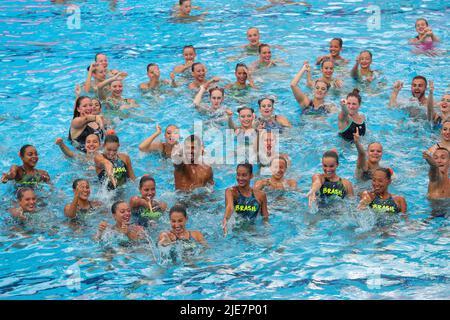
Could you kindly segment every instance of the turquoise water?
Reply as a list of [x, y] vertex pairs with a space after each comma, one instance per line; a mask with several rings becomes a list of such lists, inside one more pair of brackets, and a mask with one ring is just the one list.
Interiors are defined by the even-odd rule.
[[[222, 3], [211, 1], [195, 1], [208, 15], [202, 22], [180, 23], [170, 18], [171, 6], [167, 1], [131, 1], [81, 3], [81, 29], [68, 29], [65, 5], [46, 1], [3, 1], [0, 5], [1, 41], [0, 96], [0, 170], [5, 173], [13, 163], [21, 163], [17, 153], [22, 144], [33, 143], [40, 153], [38, 168], [49, 171], [56, 188], [40, 192], [46, 204], [39, 217], [24, 230], [12, 224], [6, 210], [12, 206], [14, 188], [9, 184], [0, 186], [2, 220], [0, 226], [0, 298], [5, 299], [396, 299], [447, 299], [449, 295], [449, 223], [445, 218], [430, 219], [432, 207], [426, 198], [428, 165], [422, 160], [421, 152], [436, 142], [439, 136], [425, 121], [411, 120], [404, 109], [389, 109], [387, 105], [393, 82], [400, 79], [406, 83], [400, 95], [406, 99], [411, 78], [419, 73], [434, 81], [438, 99], [448, 88], [448, 56], [429, 57], [413, 55], [406, 39], [415, 36], [414, 23], [418, 16], [426, 17], [434, 31], [442, 39], [441, 50], [448, 50], [448, 3], [441, 1], [369, 2], [381, 6], [381, 29], [368, 31], [366, 23], [368, 2], [355, 0], [338, 2], [314, 1], [311, 9], [295, 6], [277, 6], [264, 11], [255, 10], [266, 1], [245, 2], [233, 0]], [[233, 232], [226, 238], [222, 237], [221, 224], [224, 211], [224, 190], [235, 183], [235, 165], [214, 166], [215, 191], [200, 190], [187, 199], [190, 217], [188, 227], [202, 231], [210, 246], [208, 250], [174, 263], [152, 245], [159, 231], [169, 227], [167, 217], [149, 234], [149, 242], [136, 247], [107, 249], [92, 240], [99, 221], [112, 218], [106, 209], [87, 218], [82, 226], [69, 225], [63, 215], [63, 206], [72, 199], [71, 183], [76, 177], [87, 176], [91, 182], [92, 197], [108, 203], [112, 197], [100, 190], [95, 175], [82, 163], [64, 158], [54, 141], [57, 136], [66, 138], [72, 116], [75, 84], [84, 82], [87, 67], [97, 52], [107, 52], [110, 67], [128, 71], [123, 96], [135, 98], [141, 107], [121, 120], [116, 118], [116, 130], [121, 140], [121, 151], [131, 155], [136, 176], [151, 172], [156, 178], [158, 198], [172, 205], [182, 197], [174, 192], [172, 165], [156, 156], [138, 153], [138, 144], [153, 132], [157, 120], [162, 126], [176, 122], [186, 132], [192, 131], [193, 119], [206, 120], [191, 105], [192, 94], [184, 88], [164, 89], [154, 95], [142, 96], [136, 86], [147, 80], [145, 66], [152, 61], [159, 64], [162, 77], [167, 79], [172, 68], [183, 61], [180, 50], [186, 43], [197, 47], [197, 60], [205, 63], [209, 73], [234, 82], [234, 63], [226, 59], [240, 54], [239, 50], [218, 52], [218, 48], [246, 43], [245, 31], [250, 25], [260, 28], [263, 42], [284, 46], [288, 52], [273, 49], [273, 56], [285, 60], [290, 66], [277, 68], [255, 76], [259, 90], [238, 99], [226, 97], [225, 104], [233, 108], [244, 102], [256, 108], [256, 98], [268, 94], [275, 95], [277, 113], [285, 115], [295, 127], [283, 135], [280, 149], [290, 155], [293, 163], [287, 176], [298, 180], [301, 193], [269, 194], [270, 227], [260, 222], [253, 228]], [[343, 56], [353, 62], [360, 50], [369, 49], [374, 53], [372, 68], [382, 72], [381, 80], [363, 91], [362, 112], [367, 115], [368, 133], [363, 142], [380, 141], [384, 147], [384, 162], [397, 173], [390, 192], [407, 198], [409, 218], [382, 230], [376, 227], [369, 214], [357, 214], [352, 203], [342, 216], [322, 217], [308, 211], [305, 195], [309, 188], [312, 174], [321, 171], [320, 156], [326, 150], [336, 146], [341, 156], [340, 175], [356, 183], [353, 177], [357, 151], [337, 137], [337, 115], [319, 119], [302, 117], [288, 84], [304, 61], [328, 53], [328, 40], [340, 35], [344, 40]], [[137, 194], [137, 184], [129, 183], [121, 195], [125, 199]], [[345, 78], [345, 93], [355, 86], [351, 79]], [[328, 98], [336, 103], [341, 99], [338, 93]], [[368, 184], [355, 184], [358, 191], [367, 188]], [[256, 57], [247, 57], [243, 62], [253, 62]]]

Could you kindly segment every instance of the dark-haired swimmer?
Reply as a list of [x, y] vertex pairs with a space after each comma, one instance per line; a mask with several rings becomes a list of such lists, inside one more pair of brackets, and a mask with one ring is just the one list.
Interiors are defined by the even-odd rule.
[[161, 80], [160, 77], [160, 70], [158, 65], [154, 63], [151, 63], [147, 65], [147, 75], [149, 79], [149, 81], [140, 84], [139, 87], [142, 91], [146, 91], [152, 89], [157, 88], [162, 84], [171, 84], [172, 82], [172, 86], [176, 86], [175, 81], [174, 83], [174, 78], [173, 76], [172, 81], [168, 80]]
[[250, 182], [253, 177], [253, 167], [250, 163], [238, 164], [236, 171], [237, 185], [226, 189], [225, 194], [226, 207], [222, 225], [225, 236], [227, 233], [227, 223], [234, 211], [239, 217], [248, 220], [255, 220], [259, 214], [261, 214], [264, 222], [268, 222], [269, 214], [267, 206], [267, 198], [265, 192], [251, 188], [250, 186]]
[[292, 127], [292, 126], [288, 119], [281, 115], [274, 115], [274, 106], [275, 100], [269, 97], [265, 97], [258, 100], [259, 110], [261, 115], [256, 121], [255, 126], [260, 130], [264, 129], [268, 131], [273, 130], [280, 130], [284, 127]]
[[341, 112], [339, 113], [338, 120], [339, 134], [344, 140], [349, 141], [353, 141], [354, 137], [354, 133], [358, 130], [358, 136], [364, 136], [366, 132], [365, 116], [359, 113], [360, 108], [362, 100], [358, 89], [354, 89], [351, 93], [348, 94], [346, 99], [341, 99]]
[[[256, 88], [250, 72], [247, 67], [244, 63], [238, 63], [235, 68], [235, 72], [236, 82], [229, 84], [225, 86], [225, 89], [240, 90], [242, 90], [250, 88]], [[248, 85], [247, 83], [248, 80]]]
[[84, 179], [77, 179], [72, 183], [72, 188], [74, 192], [74, 196], [73, 201], [65, 206], [64, 211], [64, 215], [69, 218], [73, 219], [81, 216], [101, 206], [103, 204], [99, 201], [89, 200], [90, 192], [90, 185], [88, 181]]
[[193, 89], [198, 89], [202, 85], [207, 89], [213, 83], [220, 81], [220, 78], [216, 77], [214, 77], [210, 80], [206, 80], [206, 76], [207, 70], [205, 66], [201, 63], [197, 62], [197, 63], [192, 64], [191, 71], [192, 69], [192, 75], [194, 79], [194, 81], [189, 84], [188, 88], [192, 90]]
[[[334, 64], [333, 60], [328, 59], [324, 59], [321, 64], [321, 67], [322, 77], [318, 79], [321, 80], [325, 82], [334, 88], [342, 88], [344, 84], [344, 82], [343, 81], [339, 79], [333, 78], [334, 68]], [[307, 87], [312, 88], [314, 84], [314, 83], [310, 75], [310, 73], [308, 73], [307, 83]]]
[[65, 155], [70, 158], [79, 158], [89, 160], [93, 160], [95, 156], [95, 154], [99, 151], [101, 144], [99, 137], [95, 134], [91, 134], [86, 137], [85, 143], [85, 147], [86, 153], [85, 157], [81, 157], [80, 155], [75, 153], [64, 143], [63, 139], [59, 137], [55, 140], [55, 144], [59, 146], [61, 150], [64, 154]]
[[364, 209], [368, 207], [377, 213], [386, 213], [391, 214], [406, 213], [407, 209], [407, 205], [404, 197], [390, 194], [388, 188], [391, 182], [391, 170], [387, 168], [379, 168], [374, 171], [372, 178], [372, 191], [364, 191], [361, 195], [361, 200], [358, 209]]
[[321, 65], [323, 61], [327, 59], [331, 59], [336, 66], [349, 63], [347, 62], [349, 61], [340, 56], [340, 54], [343, 48], [343, 40], [340, 38], [333, 38], [330, 42], [329, 52], [331, 52], [327, 55], [321, 56], [317, 58], [316, 63], [316, 65]]
[[258, 49], [259, 55], [259, 59], [251, 64], [249, 69], [252, 73], [258, 69], [274, 67], [274, 66], [281, 65], [287, 66], [286, 62], [280, 59], [272, 59], [271, 46], [267, 44], [260, 44]]
[[[427, 87], [427, 80], [425, 77], [418, 75], [413, 78], [411, 84], [411, 96], [410, 100], [418, 101], [419, 104], [425, 106], [427, 103], [426, 91]], [[397, 98], [400, 91], [403, 87], [403, 81], [397, 80], [394, 84], [392, 93], [390, 97], [389, 106], [398, 106]]]
[[418, 34], [416, 37], [409, 40], [409, 43], [415, 45], [420, 50], [416, 53], [428, 53], [432, 56], [436, 54], [432, 52], [435, 43], [439, 42], [440, 40], [433, 32], [429, 26], [427, 20], [423, 18], [416, 19], [415, 27]]
[[39, 170], [35, 168], [39, 159], [37, 151], [35, 147], [31, 145], [25, 145], [20, 148], [19, 155], [23, 163], [21, 166], [16, 165], [12, 165], [8, 173], [3, 173], [2, 177], [1, 179], [2, 183], [6, 183], [10, 180], [15, 180], [17, 186], [27, 186], [32, 187], [37, 185], [43, 182], [46, 183], [50, 183], [50, 177], [47, 171]]
[[117, 79], [111, 82], [111, 96], [108, 97], [105, 101], [106, 105], [112, 110], [122, 110], [127, 109], [134, 108], [139, 106], [134, 99], [127, 98], [123, 98], [122, 95], [123, 89], [123, 85], [122, 81]]
[[324, 173], [322, 174], [317, 174], [313, 175], [311, 188], [307, 195], [309, 207], [311, 207], [316, 202], [317, 194], [321, 200], [320, 204], [336, 199], [342, 199], [348, 196], [352, 196], [354, 195], [352, 183], [348, 180], [340, 177], [336, 174], [336, 170], [339, 165], [339, 158], [337, 152], [333, 150], [324, 153], [322, 160], [322, 166]]
[[171, 79], [174, 79], [176, 74], [184, 74], [189, 77], [192, 77], [191, 72], [190, 73], [192, 65], [195, 63], [196, 56], [196, 52], [195, 48], [191, 45], [187, 45], [183, 47], [182, 53], [185, 61], [184, 64], [176, 66], [173, 70], [171, 74]]

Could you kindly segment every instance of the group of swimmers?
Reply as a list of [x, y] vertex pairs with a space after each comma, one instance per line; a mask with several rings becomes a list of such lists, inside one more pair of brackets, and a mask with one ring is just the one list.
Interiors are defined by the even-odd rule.
[[[158, 64], [150, 63], [147, 67], [148, 81], [138, 85], [143, 92], [149, 92], [161, 86], [184, 86], [196, 92], [192, 103], [198, 111], [216, 117], [234, 131], [234, 135], [245, 137], [246, 145], [258, 145], [256, 162], [259, 168], [266, 168], [271, 174], [270, 178], [261, 179], [251, 186], [255, 168], [248, 160], [236, 166], [236, 185], [225, 190], [226, 207], [222, 223], [224, 235], [229, 231], [229, 221], [234, 212], [241, 219], [253, 221], [260, 215], [266, 223], [269, 218], [268, 202], [265, 190], [298, 190], [296, 180], [284, 178], [291, 161], [288, 155], [277, 152], [279, 132], [293, 126], [285, 116], [274, 113], [275, 99], [269, 96], [258, 99], [260, 117], [256, 116], [255, 110], [247, 106], [238, 107], [239, 125], [234, 123], [232, 110], [222, 106], [226, 90], [251, 90], [256, 87], [252, 75], [259, 70], [274, 67], [285, 62], [272, 59], [271, 46], [261, 42], [258, 28], [250, 28], [247, 32], [248, 44], [241, 46], [245, 55], [259, 55], [258, 60], [248, 67], [242, 63], [237, 64], [235, 70], [236, 81], [221, 88], [216, 85], [222, 80], [217, 77], [207, 78], [206, 66], [196, 61], [196, 49], [189, 45], [183, 48], [184, 63], [174, 67], [169, 80], [161, 79]], [[362, 102], [358, 88], [347, 94], [340, 102], [340, 108], [325, 99], [330, 88], [341, 89], [344, 81], [333, 77], [335, 65], [344, 66], [349, 62], [340, 55], [343, 45], [342, 39], [335, 38], [330, 41], [330, 53], [315, 60], [322, 73], [320, 78], [312, 79], [311, 65], [306, 61], [290, 83], [291, 90], [303, 114], [322, 115], [338, 112], [339, 137], [355, 145], [358, 155], [355, 172], [356, 179], [363, 181], [372, 180], [372, 189], [360, 193], [359, 210], [369, 208], [379, 214], [398, 215], [407, 213], [406, 198], [388, 192], [394, 171], [380, 165], [383, 153], [383, 146], [375, 141], [365, 149], [360, 139], [367, 131], [365, 116], [359, 112]], [[60, 137], [55, 142], [67, 157], [83, 159], [93, 164], [99, 180], [111, 191], [125, 185], [128, 180], [136, 180], [131, 159], [127, 154], [119, 152], [120, 141], [106, 112], [140, 107], [135, 100], [123, 97], [123, 80], [128, 76], [126, 72], [108, 68], [108, 60], [106, 54], [98, 53], [89, 68], [85, 84], [76, 87], [76, 99], [68, 139], [78, 151], [71, 150]], [[168, 209], [171, 230], [160, 233], [159, 244], [165, 246], [180, 240], [193, 240], [206, 245], [202, 232], [186, 230], [187, 212], [185, 205], [176, 204], [169, 209], [167, 203], [156, 200], [156, 181], [149, 175], [143, 175], [139, 182], [139, 194], [126, 201], [116, 201], [111, 208], [114, 224], [104, 221], [100, 223], [96, 237], [100, 240], [107, 230], [114, 230], [130, 240], [144, 239], [147, 228], [155, 224]], [[203, 160], [204, 144], [198, 136], [190, 135], [181, 142], [178, 125], [168, 125], [164, 131], [164, 141], [156, 141], [163, 131], [158, 123], [154, 133], [138, 146], [141, 152], [158, 152], [173, 162], [175, 189], [186, 192], [202, 187], [214, 185], [213, 168]], [[450, 164], [450, 139], [449, 94], [444, 95], [439, 103], [434, 102], [434, 83], [421, 76], [415, 76], [411, 84], [411, 97], [424, 112], [434, 127], [441, 130], [441, 141], [422, 154], [429, 166], [428, 199], [450, 199], [450, 182], [448, 176]], [[51, 183], [48, 172], [36, 168], [39, 159], [37, 149], [31, 145], [25, 145], [18, 151], [23, 165], [14, 165], [1, 178], [2, 182], [14, 181], [19, 188], [17, 192], [18, 208], [11, 209], [12, 216], [23, 223], [37, 211], [37, 198], [34, 188], [41, 183]], [[322, 156], [322, 173], [313, 174], [310, 190], [307, 194], [309, 206], [330, 207], [338, 200], [355, 196], [352, 182], [338, 175], [339, 158], [337, 150], [328, 150]], [[102, 202], [90, 200], [90, 182], [84, 178], [73, 181], [74, 200], [64, 207], [64, 215], [70, 219], [75, 219], [87, 212], [103, 206]], [[372, 53], [365, 49], [358, 56], [349, 76], [360, 82], [372, 82], [378, 75], [371, 69]], [[416, 20], [418, 36], [410, 42], [419, 45], [439, 42], [425, 19]], [[398, 95], [403, 85], [402, 81], [396, 81], [389, 102], [392, 107], [399, 106]], [[313, 90], [311, 96], [300, 90], [299, 83], [306, 72], [306, 86]], [[201, 103], [205, 92], [209, 92], [209, 104]], [[185, 6], [188, 1], [180, 1], [180, 11]], [[187, 81], [184, 85], [176, 77], [180, 77]], [[429, 89], [428, 98], [425, 93], [428, 85]]]

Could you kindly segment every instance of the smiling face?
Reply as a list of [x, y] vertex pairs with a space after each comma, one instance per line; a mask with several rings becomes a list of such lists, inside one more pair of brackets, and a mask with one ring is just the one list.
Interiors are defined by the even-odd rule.
[[100, 115], [102, 110], [101, 109], [101, 105], [99, 101], [100, 100], [94, 99], [92, 99], [92, 114], [96, 115]]
[[96, 62], [105, 69], [107, 69], [108, 65], [108, 61], [106, 55], [102, 54], [99, 54], [96, 59]]
[[172, 145], [176, 144], [179, 140], [180, 135], [179, 134], [179, 130], [176, 126], [172, 125], [171, 125], [167, 127], [165, 133], [165, 139], [168, 144]]
[[321, 69], [324, 77], [328, 79], [331, 79], [334, 71], [334, 66], [333, 62], [329, 61], [325, 61], [327, 62], [324, 62]]
[[259, 44], [260, 40], [260, 35], [258, 29], [254, 28], [252, 28], [247, 31], [247, 38], [251, 46], [256, 46]]
[[116, 208], [116, 211], [114, 212], [113, 217], [118, 225], [121, 225], [126, 224], [126, 225], [130, 224], [131, 214], [131, 210], [129, 206], [126, 202], [121, 202], [123, 203], [118, 204]]
[[338, 40], [333, 40], [330, 42], [330, 46], [329, 48], [330, 54], [334, 57], [338, 57], [342, 48], [341, 49], [340, 44]]
[[271, 50], [269, 46], [265, 46], [261, 48], [260, 57], [261, 62], [268, 63], [270, 63], [271, 59]]
[[88, 201], [90, 194], [90, 186], [88, 182], [83, 180], [77, 183], [77, 189], [80, 190], [79, 197], [80, 199], [84, 201]]
[[281, 180], [284, 176], [286, 172], [287, 168], [286, 162], [283, 160], [277, 158], [272, 161], [270, 169], [274, 178]]
[[436, 150], [433, 155], [433, 158], [438, 166], [439, 170], [443, 172], [448, 170], [450, 165], [450, 161], [449, 152], [448, 152], [444, 150]]
[[19, 205], [21, 209], [25, 212], [35, 212], [36, 208], [37, 198], [33, 190], [28, 190], [23, 192], [21, 200], [19, 200]]
[[386, 175], [386, 173], [380, 170], [376, 170], [373, 174], [372, 179], [372, 187], [375, 194], [380, 195], [384, 194], [386, 192], [391, 181]]
[[378, 143], [373, 143], [368, 146], [368, 158], [369, 162], [374, 163], [379, 163], [380, 159], [381, 160], [383, 153], [382, 145]]
[[106, 158], [113, 161], [117, 159], [118, 151], [120, 145], [116, 142], [106, 142], [104, 146], [104, 154]]
[[248, 168], [247, 168], [243, 166], [239, 166], [237, 169], [236, 173], [236, 177], [237, 181], [239, 187], [243, 188], [249, 186], [250, 184], [251, 179], [253, 178], [253, 174], [250, 173]]
[[147, 74], [150, 79], [154, 76], [159, 77], [160, 75], [160, 71], [159, 66], [155, 65], [148, 67], [148, 69]]
[[93, 113], [93, 104], [91, 99], [87, 97], [81, 100], [77, 109], [77, 112], [78, 110], [80, 116], [82, 117], [90, 115], [94, 114]]
[[369, 52], [364, 52], [359, 55], [359, 61], [361, 68], [366, 69], [368, 69], [370, 66], [372, 62], [372, 58]]
[[350, 116], [353, 116], [357, 114], [360, 107], [359, 101], [358, 98], [354, 97], [355, 96], [351, 96], [347, 98], [347, 106]]
[[156, 193], [156, 186], [154, 182], [150, 180], [149, 180], [145, 182], [140, 189], [140, 190], [142, 197], [148, 200], [152, 200], [155, 197]]
[[327, 94], [328, 88], [327, 84], [323, 81], [316, 81], [314, 88], [314, 96], [316, 99], [323, 100]]
[[450, 122], [448, 121], [444, 123], [442, 128], [441, 131], [441, 136], [443, 141], [450, 142]]
[[210, 101], [214, 109], [218, 109], [220, 107], [223, 100], [223, 94], [221, 90], [213, 90], [211, 93], [210, 97]]
[[421, 35], [425, 33], [425, 31], [428, 27], [428, 26], [425, 20], [418, 20], [416, 23], [415, 28], [416, 26], [416, 31]]
[[260, 102], [260, 107], [259, 105], [260, 111], [262, 116], [266, 118], [271, 116], [273, 112], [273, 102], [269, 99], [265, 99]]
[[240, 68], [239, 66], [235, 72], [235, 75], [238, 83], [241, 84], [245, 84], [247, 79], [247, 74], [244, 67], [240, 66]]
[[412, 82], [411, 87], [411, 91], [413, 96], [420, 100], [425, 94], [426, 88], [426, 82], [422, 79], [414, 79]]
[[106, 69], [102, 66], [98, 66], [93, 73], [93, 75], [96, 81], [99, 82], [104, 81], [106, 78]]
[[184, 1], [180, 6], [180, 13], [183, 15], [188, 16], [190, 13], [192, 8], [191, 3], [191, 1]]
[[123, 86], [122, 81], [118, 80], [111, 82], [111, 92], [113, 96], [117, 97], [121, 97], [123, 90]]
[[186, 48], [184, 48], [183, 52], [183, 56], [184, 58], [186, 63], [189, 62], [194, 62], [196, 57], [196, 54], [194, 49], [190, 47]]
[[332, 157], [326, 157], [322, 159], [322, 167], [326, 178], [332, 178], [336, 174], [336, 170], [338, 166], [336, 159]]
[[450, 94], [445, 94], [447, 95], [444, 95], [439, 103], [439, 105], [440, 109], [443, 114], [447, 114], [449, 112], [450, 102]]
[[172, 230], [175, 234], [180, 234], [184, 233], [187, 221], [187, 216], [186, 218], [182, 212], [179, 212], [175, 211], [170, 214], [170, 222]]
[[252, 127], [253, 120], [255, 119], [255, 115], [254, 114], [251, 110], [247, 109], [244, 109], [239, 112], [239, 120], [243, 129], [248, 129]]
[[86, 137], [85, 144], [86, 152], [89, 153], [93, 153], [97, 151], [100, 147], [100, 141], [98, 136], [94, 134], [91, 134]]
[[29, 167], [33, 168], [36, 166], [39, 159], [37, 151], [35, 147], [31, 146], [30, 146], [25, 149], [24, 154], [21, 158], [23, 162], [23, 164]]
[[196, 65], [195, 66], [193, 72], [192, 70], [192, 75], [196, 81], [200, 82], [204, 82], [205, 81], [206, 73], [207, 72], [206, 67], [202, 64], [198, 64]]

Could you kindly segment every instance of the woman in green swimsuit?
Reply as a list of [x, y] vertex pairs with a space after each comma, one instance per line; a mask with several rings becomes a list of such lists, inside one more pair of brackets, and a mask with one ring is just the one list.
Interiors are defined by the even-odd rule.
[[85, 215], [103, 204], [99, 201], [93, 201], [89, 200], [90, 192], [90, 185], [88, 181], [84, 179], [77, 179], [73, 182], [72, 187], [74, 192], [74, 196], [73, 201], [65, 206], [64, 211], [65, 216], [72, 219], [81, 217]]

